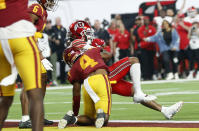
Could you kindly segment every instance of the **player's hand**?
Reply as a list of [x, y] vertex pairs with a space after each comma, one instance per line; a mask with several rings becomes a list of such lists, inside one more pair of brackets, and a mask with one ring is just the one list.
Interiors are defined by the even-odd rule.
[[176, 51], [178, 49], [174, 48], [171, 48], [171, 51]]
[[52, 67], [54, 66], [46, 59], [44, 59], [41, 61], [45, 69], [48, 71], [50, 70], [53, 71]]

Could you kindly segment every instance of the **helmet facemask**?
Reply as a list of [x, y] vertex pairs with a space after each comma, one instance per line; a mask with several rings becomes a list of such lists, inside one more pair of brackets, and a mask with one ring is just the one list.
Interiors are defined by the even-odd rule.
[[94, 38], [94, 30], [91, 28], [86, 28], [88, 29], [84, 29], [81, 33], [81, 35], [86, 41], [91, 40], [91, 42]]
[[58, 5], [58, 0], [36, 0], [48, 11], [55, 11], [57, 9]]

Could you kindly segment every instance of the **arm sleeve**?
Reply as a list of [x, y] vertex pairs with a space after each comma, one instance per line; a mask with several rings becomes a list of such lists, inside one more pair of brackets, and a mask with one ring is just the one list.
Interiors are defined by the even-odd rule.
[[159, 33], [156, 33], [156, 34], [150, 37], [147, 37], [146, 40], [148, 42], [157, 42], [157, 40]]

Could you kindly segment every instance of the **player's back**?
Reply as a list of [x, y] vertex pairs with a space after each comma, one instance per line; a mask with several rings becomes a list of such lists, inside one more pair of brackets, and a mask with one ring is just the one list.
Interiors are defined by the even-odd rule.
[[0, 27], [5, 27], [10, 25], [20, 20], [27, 20], [31, 21], [30, 17], [27, 11], [28, 4], [28, 0], [0, 0]]
[[70, 76], [69, 80], [70, 82], [75, 81], [81, 81], [81, 82], [89, 76], [89, 74], [97, 70], [98, 69], [104, 69], [108, 71], [108, 68], [104, 62], [100, 54], [100, 48], [94, 48], [87, 50], [84, 54], [80, 56], [80, 57], [73, 65], [70, 71], [69, 78]]

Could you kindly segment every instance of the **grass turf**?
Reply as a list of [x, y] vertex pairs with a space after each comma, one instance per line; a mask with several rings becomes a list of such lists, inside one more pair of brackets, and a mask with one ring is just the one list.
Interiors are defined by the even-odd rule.
[[[181, 110], [174, 118], [174, 120], [185, 121], [199, 120], [199, 82], [195, 81], [190, 82], [167, 83], [157, 84], [148, 84], [142, 85], [144, 92], [148, 94], [154, 94], [158, 96], [157, 102], [163, 105], [168, 106], [173, 104], [179, 101], [185, 101], [184, 105]], [[113, 100], [111, 115], [110, 119], [113, 120], [165, 120], [164, 116], [159, 112], [150, 109], [143, 106], [139, 104], [133, 104], [133, 99], [130, 97], [125, 97], [116, 95], [112, 95], [112, 102]], [[72, 108], [72, 89], [61, 89], [57, 90], [47, 90], [45, 101], [45, 118], [53, 120], [58, 120], [62, 118], [66, 112]], [[19, 96], [20, 92], [16, 92], [15, 98], [7, 119], [21, 119], [21, 108]], [[79, 115], [83, 113], [83, 105], [82, 103]]]

